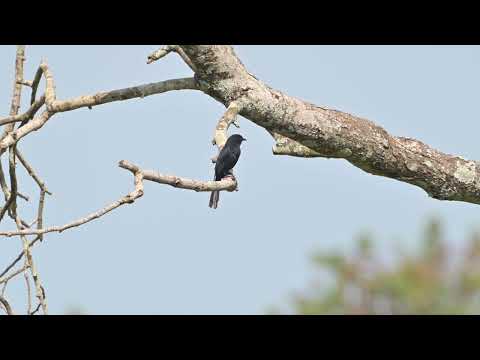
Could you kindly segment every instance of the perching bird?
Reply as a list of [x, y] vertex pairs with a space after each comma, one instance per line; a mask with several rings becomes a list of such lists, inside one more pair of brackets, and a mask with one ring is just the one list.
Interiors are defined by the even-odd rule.
[[[242, 142], [247, 140], [238, 134], [234, 134], [228, 138], [224, 146], [221, 150], [216, 161], [215, 170], [215, 175], [214, 180], [219, 181], [229, 174], [230, 170], [235, 166], [240, 156], [241, 152], [240, 146]], [[219, 190], [215, 191], [212, 191], [210, 198], [209, 205], [210, 208], [217, 208], [218, 203], [219, 199]]]

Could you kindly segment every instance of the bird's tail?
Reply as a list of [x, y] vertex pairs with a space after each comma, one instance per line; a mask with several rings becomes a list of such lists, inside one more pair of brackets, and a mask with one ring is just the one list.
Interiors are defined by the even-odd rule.
[[[212, 191], [210, 196], [209, 207], [212, 208], [216, 209], [218, 204], [219, 198], [219, 191]], [[216, 175], [214, 178], [214, 181], [216, 181]]]
[[220, 191], [216, 190], [218, 191], [212, 191], [210, 196], [209, 207], [212, 208], [216, 209], [218, 204]]

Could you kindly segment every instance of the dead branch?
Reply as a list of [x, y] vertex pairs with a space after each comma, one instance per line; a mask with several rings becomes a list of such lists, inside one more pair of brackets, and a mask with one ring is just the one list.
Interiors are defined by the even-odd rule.
[[40, 229], [30, 229], [8, 232], [0, 232], [0, 236], [4, 236], [9, 237], [13, 236], [34, 235], [40, 235], [52, 232], [62, 232], [68, 229], [79, 226], [99, 218], [113, 210], [123, 205], [132, 203], [139, 197], [143, 196], [143, 181], [144, 175], [142, 171], [135, 171], [134, 176], [135, 190], [122, 197], [118, 200], [97, 211], [79, 219], [62, 226], [56, 226]]

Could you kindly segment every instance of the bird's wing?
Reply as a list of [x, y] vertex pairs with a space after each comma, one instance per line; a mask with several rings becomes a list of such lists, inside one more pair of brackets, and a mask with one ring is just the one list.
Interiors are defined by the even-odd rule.
[[228, 147], [224, 147], [221, 151], [216, 161], [215, 174], [218, 181], [225, 176], [226, 176], [228, 172], [234, 167], [238, 160], [240, 155], [240, 151], [233, 151]]

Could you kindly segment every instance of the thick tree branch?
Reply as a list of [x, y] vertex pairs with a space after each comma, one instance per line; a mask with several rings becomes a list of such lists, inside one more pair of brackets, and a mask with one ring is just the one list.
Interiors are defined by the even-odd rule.
[[321, 157], [322, 155], [314, 150], [307, 147], [289, 138], [270, 131], [268, 131], [273, 138], [274, 138], [276, 143], [272, 149], [273, 155], [287, 155], [301, 157]]
[[431, 197], [442, 200], [455, 200], [480, 204], [480, 164], [457, 156], [442, 153], [417, 140], [392, 136], [379, 126], [368, 120], [335, 110], [323, 108], [289, 96], [268, 86], [250, 74], [235, 54], [232, 46], [188, 45], [180, 45], [197, 69], [195, 77], [201, 90], [227, 106], [233, 101], [241, 101], [243, 105], [240, 115], [263, 127], [271, 133], [277, 134], [277, 146], [273, 149], [274, 153], [296, 156], [317, 156], [331, 158], [343, 158], [368, 173], [388, 177], [415, 185], [426, 191]]

